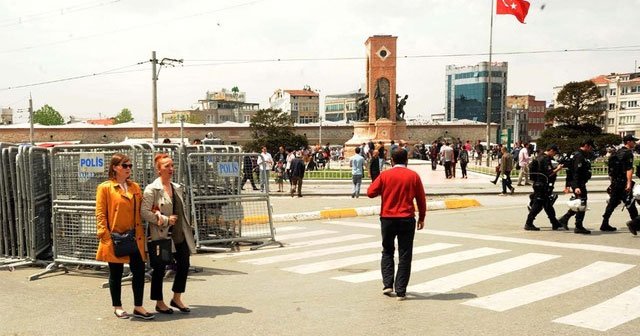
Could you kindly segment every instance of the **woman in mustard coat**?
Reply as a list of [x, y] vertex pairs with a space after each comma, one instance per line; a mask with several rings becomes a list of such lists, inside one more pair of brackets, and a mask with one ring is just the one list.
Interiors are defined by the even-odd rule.
[[[126, 155], [118, 153], [112, 156], [109, 167], [109, 179], [98, 186], [96, 193], [96, 209], [97, 231], [99, 243], [96, 260], [108, 262], [109, 268], [109, 285], [114, 313], [118, 318], [128, 318], [129, 314], [123, 309], [121, 301], [121, 282], [123, 274], [124, 263], [128, 263], [133, 276], [132, 287], [134, 298], [134, 305], [133, 316], [144, 319], [151, 319], [155, 316], [147, 312], [143, 305], [143, 298], [145, 275], [145, 247], [144, 231], [140, 215], [140, 211], [142, 196], [141, 190], [138, 184], [129, 180], [131, 174], [132, 164]], [[138, 249], [132, 255], [121, 257], [116, 257], [110, 232], [125, 233], [135, 228], [135, 237]]]

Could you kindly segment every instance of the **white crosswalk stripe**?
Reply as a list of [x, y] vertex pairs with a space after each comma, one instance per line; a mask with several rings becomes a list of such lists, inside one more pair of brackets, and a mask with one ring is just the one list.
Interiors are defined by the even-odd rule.
[[640, 317], [640, 287], [636, 287], [611, 299], [576, 313], [556, 319], [554, 322], [602, 331], [606, 331]]
[[276, 235], [283, 232], [299, 231], [300, 230], [306, 229], [305, 227], [293, 226], [285, 226], [283, 227], [279, 227], [275, 228], [276, 234]]
[[335, 254], [344, 252], [355, 251], [371, 248], [381, 247], [381, 242], [378, 241], [374, 242], [370, 242], [353, 245], [347, 245], [330, 248], [306, 251], [302, 252], [295, 252], [288, 254], [244, 260], [239, 262], [250, 263], [256, 265], [262, 265], [276, 263], [286, 261], [292, 261]]
[[482, 266], [458, 273], [436, 279], [407, 287], [407, 292], [435, 295], [440, 293], [444, 293], [509, 273], [542, 263], [557, 258], [561, 256], [536, 253], [529, 253], [524, 255]]
[[294, 239], [312, 237], [323, 235], [336, 233], [336, 231], [328, 230], [315, 230], [313, 231], [301, 232], [297, 233], [293, 233], [285, 235], [280, 235], [276, 236], [276, 240], [281, 241], [287, 240], [290, 239]]
[[[357, 256], [331, 260], [307, 264], [285, 268], [282, 270], [302, 274], [308, 274], [321, 272], [347, 266], [369, 262], [379, 260], [381, 256], [380, 252], [377, 253]], [[430, 252], [447, 249], [458, 246], [457, 244], [437, 243], [424, 246], [414, 247], [413, 251], [414, 255], [417, 254]]]
[[[453, 263], [474, 259], [506, 252], [508, 252], [508, 250], [489, 248], [478, 248], [476, 249], [468, 250], [444, 255], [418, 260], [412, 261], [411, 273], [417, 272]], [[332, 278], [334, 279], [348, 282], [357, 283], [381, 279], [381, 272], [379, 270], [362, 273], [336, 277]]]
[[633, 265], [598, 261], [573, 272], [549, 279], [502, 292], [468, 301], [462, 304], [476, 307], [488, 309], [496, 311], [504, 311], [561, 294], [602, 281], [620, 274], [634, 267]]
[[[285, 246], [284, 251], [288, 251], [294, 249], [331, 244], [363, 239], [372, 237], [372, 235], [360, 234], [350, 234], [308, 241], [298, 241]], [[241, 253], [233, 252], [235, 253], [216, 254], [211, 256], [212, 259], [222, 259], [232, 257], [247, 256], [251, 256], [259, 254], [272, 253], [275, 251], [283, 251], [283, 248], [269, 248], [267, 249], [241, 252]]]

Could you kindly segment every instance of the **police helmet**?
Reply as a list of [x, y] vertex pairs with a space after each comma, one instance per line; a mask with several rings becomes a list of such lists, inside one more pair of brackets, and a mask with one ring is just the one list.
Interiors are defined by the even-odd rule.
[[579, 198], [571, 197], [571, 198], [567, 203], [568, 207], [569, 205], [570, 210], [577, 212], [584, 212], [586, 209], [586, 205], [584, 201], [583, 203], [583, 200]]
[[636, 200], [640, 200], [640, 184], [635, 184], [632, 190], [632, 194], [635, 199]]

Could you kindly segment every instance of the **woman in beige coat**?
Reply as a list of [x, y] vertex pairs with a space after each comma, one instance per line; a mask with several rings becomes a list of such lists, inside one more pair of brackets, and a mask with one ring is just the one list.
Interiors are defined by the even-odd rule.
[[[188, 219], [188, 212], [185, 207], [183, 190], [179, 184], [171, 182], [174, 171], [173, 159], [164, 153], [156, 155], [154, 160], [156, 171], [159, 177], [145, 188], [141, 212], [142, 218], [149, 223], [149, 230], [152, 240], [171, 238], [173, 255], [177, 268], [172, 289], [174, 294], [169, 304], [184, 313], [190, 312], [190, 308], [182, 302], [182, 295], [185, 291], [187, 276], [190, 265], [190, 254], [195, 251], [195, 244], [192, 229]], [[151, 299], [156, 301], [156, 312], [168, 314], [174, 313], [172, 309], [168, 307], [163, 298], [162, 287], [166, 264], [161, 264], [152, 265], [153, 269], [151, 284]]]

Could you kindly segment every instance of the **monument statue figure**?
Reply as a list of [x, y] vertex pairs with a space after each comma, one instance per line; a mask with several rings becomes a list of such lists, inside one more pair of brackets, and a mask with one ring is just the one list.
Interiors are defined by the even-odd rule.
[[368, 102], [368, 95], [364, 96], [356, 99], [356, 117], [355, 121], [366, 121], [368, 118], [368, 107], [369, 109]]
[[377, 81], [374, 98], [376, 99], [376, 119], [385, 118], [389, 118], [389, 82], [386, 78], [382, 78]]
[[[408, 99], [408, 95], [405, 95], [403, 98], [398, 101], [397, 107], [396, 112], [397, 110], [397, 120], [404, 120], [405, 110], [404, 112], [404, 107], [406, 104], [406, 100]], [[401, 96], [397, 95], [396, 95], [398, 99]]]

